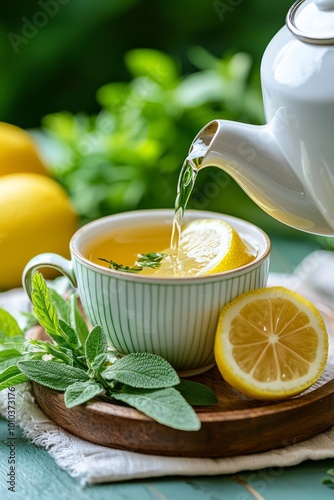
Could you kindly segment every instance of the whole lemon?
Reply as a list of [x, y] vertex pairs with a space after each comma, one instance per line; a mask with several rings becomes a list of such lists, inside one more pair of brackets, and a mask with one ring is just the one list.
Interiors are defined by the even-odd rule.
[[[69, 241], [77, 228], [77, 217], [66, 192], [55, 180], [43, 175], [31, 173], [18, 173], [0, 177], [0, 290], [21, 286], [21, 279], [23, 270], [28, 261], [37, 254], [45, 252], [55, 252], [65, 257], [69, 257]], [[54, 273], [42, 272], [47, 277], [53, 277]]]
[[0, 176], [17, 172], [30, 172], [47, 175], [49, 173], [47, 168], [40, 157], [36, 144], [30, 135], [22, 129], [14, 125], [3, 122], [0, 122]]

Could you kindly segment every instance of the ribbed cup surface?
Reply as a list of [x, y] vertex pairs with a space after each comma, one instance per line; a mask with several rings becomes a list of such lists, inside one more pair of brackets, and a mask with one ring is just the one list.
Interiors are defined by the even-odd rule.
[[95, 269], [75, 258], [74, 266], [83, 307], [92, 325], [100, 324], [106, 333], [109, 344], [114, 347], [122, 354], [134, 352], [150, 352], [160, 355], [170, 362], [176, 370], [192, 370], [211, 365], [214, 361], [213, 352], [214, 337], [219, 313], [223, 306], [245, 291], [265, 286], [268, 274], [269, 258], [259, 262], [257, 266], [247, 271], [233, 275], [208, 276], [207, 278], [182, 280], [141, 280], [138, 276], [128, 279]]

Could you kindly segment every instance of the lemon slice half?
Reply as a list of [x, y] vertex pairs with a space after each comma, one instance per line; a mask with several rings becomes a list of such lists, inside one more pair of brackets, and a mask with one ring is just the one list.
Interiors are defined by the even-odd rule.
[[274, 287], [255, 290], [242, 294], [223, 308], [219, 317], [214, 348], [216, 363], [224, 379], [239, 391], [253, 398], [265, 400], [276, 400], [289, 398], [304, 391], [319, 379], [325, 368], [328, 354], [328, 337], [325, 324], [319, 311], [312, 303], [297, 293], [282, 287]]
[[[230, 224], [223, 220], [217, 219], [198, 219], [191, 222], [182, 228], [178, 256], [174, 259], [168, 255], [161, 263], [161, 266], [154, 271], [150, 273], [156, 276], [202, 276], [226, 271], [240, 267], [249, 263], [256, 257], [255, 253], [233, 228]], [[165, 250], [162, 252], [168, 254], [170, 250]]]

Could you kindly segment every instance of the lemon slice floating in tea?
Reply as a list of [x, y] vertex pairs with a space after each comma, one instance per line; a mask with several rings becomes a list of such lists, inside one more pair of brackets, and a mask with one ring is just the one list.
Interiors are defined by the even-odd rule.
[[[153, 271], [148, 272], [155, 276], [199, 276], [222, 272], [237, 268], [247, 264], [255, 259], [255, 255], [229, 223], [219, 219], [197, 219], [182, 228], [178, 252], [178, 256], [174, 259], [169, 256], [162, 261], [160, 267]], [[168, 254], [169, 250], [162, 251]]]
[[318, 380], [325, 368], [328, 354], [328, 336], [324, 322], [317, 308], [301, 295], [282, 287], [273, 287], [246, 292], [222, 308], [218, 323], [214, 348], [216, 363], [224, 379], [241, 392], [256, 399], [271, 400], [285, 399], [301, 393]]

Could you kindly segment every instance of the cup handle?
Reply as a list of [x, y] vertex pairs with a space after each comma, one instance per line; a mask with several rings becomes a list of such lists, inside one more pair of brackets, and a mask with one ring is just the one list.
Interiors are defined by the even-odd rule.
[[44, 267], [48, 267], [53, 268], [57, 270], [67, 277], [68, 277], [72, 285], [76, 288], [77, 284], [73, 269], [72, 262], [57, 254], [51, 253], [44, 253], [36, 256], [29, 261], [25, 267], [23, 273], [22, 277], [22, 281], [23, 287], [31, 301], [32, 291], [32, 277], [34, 273], [40, 268]]

